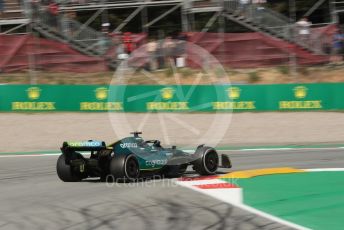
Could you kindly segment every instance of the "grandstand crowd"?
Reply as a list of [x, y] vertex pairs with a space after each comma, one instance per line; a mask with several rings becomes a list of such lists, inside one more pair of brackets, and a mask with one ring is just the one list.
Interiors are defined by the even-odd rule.
[[[120, 1], [60, 0], [30, 0], [26, 2], [14, 0], [25, 9], [24, 13], [30, 18], [32, 23], [42, 23], [48, 25], [53, 32], [63, 35], [67, 43], [72, 40], [84, 42], [86, 51], [93, 50], [99, 56], [116, 63], [129, 58], [134, 50], [145, 44], [146, 50], [145, 57], [146, 63], [140, 63], [148, 70], [155, 70], [164, 68], [166, 63], [171, 63], [180, 68], [187, 64], [185, 42], [190, 41], [206, 49], [222, 62], [235, 67], [275, 65], [282, 63], [287, 63], [290, 53], [294, 52], [301, 64], [312, 64], [323, 63], [327, 60], [340, 63], [343, 59], [344, 49], [344, 33], [339, 25], [330, 25], [312, 29], [312, 22], [306, 17], [300, 18], [295, 24], [293, 28], [298, 45], [313, 46], [314, 37], [318, 40], [324, 39], [320, 49], [326, 56], [322, 56], [282, 39], [275, 40], [263, 33], [256, 32], [252, 33], [232, 34], [228, 33], [220, 46], [218, 38], [211, 34], [183, 33], [179, 32], [172, 35], [168, 34], [163, 38], [146, 34], [135, 34], [129, 31], [121, 32], [110, 31], [115, 27], [108, 22], [103, 22], [99, 28], [90, 28], [79, 23], [75, 13], [60, 11], [61, 5], [94, 4]], [[236, 14], [244, 18], [252, 9], [247, 6], [254, 6], [258, 13], [265, 10], [266, 0], [236, 0], [239, 4]], [[0, 14], [6, 13], [6, 6], [4, 0], [0, 0]], [[225, 58], [223, 52], [227, 53]]]

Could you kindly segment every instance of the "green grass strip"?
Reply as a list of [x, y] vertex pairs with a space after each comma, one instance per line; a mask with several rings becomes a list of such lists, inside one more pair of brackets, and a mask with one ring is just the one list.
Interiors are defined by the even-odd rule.
[[262, 176], [246, 179], [239, 179], [235, 181], [228, 179], [223, 180], [233, 183], [234, 182], [244, 189], [244, 203], [257, 209], [289, 221], [312, 229], [329, 230], [342, 230], [344, 225], [343, 217], [344, 213], [344, 171], [336, 172], [311, 172], [287, 174], [281, 174]]

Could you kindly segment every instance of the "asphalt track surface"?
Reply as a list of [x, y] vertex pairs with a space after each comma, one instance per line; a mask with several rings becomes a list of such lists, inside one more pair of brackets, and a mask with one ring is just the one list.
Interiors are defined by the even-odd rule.
[[[144, 229], [149, 230], [162, 229], [290, 229], [290, 228], [263, 218], [188, 189], [177, 186], [169, 179], [133, 184], [116, 184], [111, 187], [104, 183], [92, 180], [76, 183], [64, 183], [57, 178], [55, 168], [57, 156], [42, 156], [38, 157], [28, 157], [0, 158], [0, 229], [72, 229]], [[316, 149], [309, 150], [295, 149], [293, 150], [246, 151], [224, 152], [231, 156], [235, 170], [286, 166], [300, 168], [329, 168], [344, 167], [344, 149]]]

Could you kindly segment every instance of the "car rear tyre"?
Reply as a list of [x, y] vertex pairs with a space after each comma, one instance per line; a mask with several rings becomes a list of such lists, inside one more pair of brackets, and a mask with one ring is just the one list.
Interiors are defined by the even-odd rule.
[[197, 173], [201, 175], [212, 175], [216, 174], [219, 162], [219, 158], [217, 153], [215, 149], [208, 147], [204, 146], [197, 149], [195, 154], [197, 154], [199, 158], [194, 162], [194, 168]]
[[129, 182], [136, 181], [138, 178], [140, 173], [139, 166], [138, 162], [136, 158], [133, 154], [127, 155], [129, 156], [124, 155], [114, 156], [111, 161], [110, 166], [110, 174], [116, 182]]
[[78, 173], [72, 169], [72, 168], [70, 165], [66, 164], [66, 158], [64, 154], [62, 154], [58, 159], [56, 167], [58, 177], [63, 181], [66, 182], [77, 182], [82, 180], [82, 179], [86, 177], [80, 173]]

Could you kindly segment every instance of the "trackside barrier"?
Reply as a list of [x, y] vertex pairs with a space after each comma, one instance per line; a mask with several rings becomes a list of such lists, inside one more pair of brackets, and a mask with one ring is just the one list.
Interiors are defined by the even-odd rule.
[[286, 84], [264, 85], [172, 85], [168, 86], [148, 85], [109, 86], [101, 85], [0, 85], [0, 111], [31, 112], [54, 111], [107, 112], [105, 111], [120, 112], [209, 112], [221, 111], [225, 112], [234, 111], [301, 111], [324, 110], [344, 110], [344, 83], [320, 83], [318, 84]]

